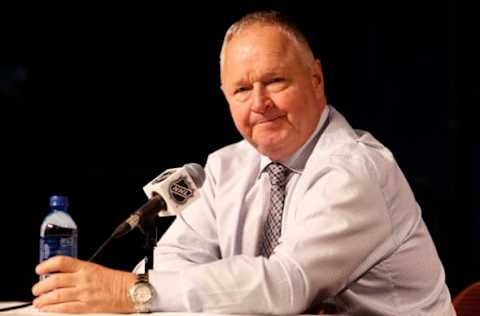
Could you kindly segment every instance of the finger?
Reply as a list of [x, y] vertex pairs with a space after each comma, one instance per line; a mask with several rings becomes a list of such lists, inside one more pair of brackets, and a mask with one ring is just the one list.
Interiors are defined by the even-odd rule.
[[38, 296], [56, 289], [59, 288], [67, 288], [75, 286], [75, 276], [70, 273], [56, 273], [51, 275], [47, 278], [35, 284], [32, 288], [32, 295]]
[[38, 275], [42, 275], [55, 272], [74, 272], [78, 270], [78, 268], [83, 262], [79, 260], [68, 256], [55, 256], [41, 263], [37, 266], [35, 270]]
[[42, 312], [57, 313], [84, 313], [88, 312], [88, 307], [85, 303], [81, 302], [66, 302], [68, 303], [63, 303], [57, 304], [47, 305], [40, 308], [38, 309]]
[[80, 301], [78, 296], [78, 291], [73, 288], [63, 288], [61, 289], [56, 289], [52, 291], [46, 293], [38, 297], [33, 301], [33, 305], [38, 308], [41, 308], [50, 305], [58, 304], [62, 303], [75, 302]]

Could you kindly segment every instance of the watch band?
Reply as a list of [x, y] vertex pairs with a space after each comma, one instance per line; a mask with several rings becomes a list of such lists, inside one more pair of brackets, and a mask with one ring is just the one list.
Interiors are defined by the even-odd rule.
[[139, 273], [141, 274], [137, 274], [137, 281], [134, 283], [139, 283], [143, 282], [145, 283], [149, 283], [149, 277], [148, 273]]

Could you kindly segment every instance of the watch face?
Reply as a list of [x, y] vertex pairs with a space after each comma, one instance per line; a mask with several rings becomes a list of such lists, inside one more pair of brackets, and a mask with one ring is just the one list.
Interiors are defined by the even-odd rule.
[[149, 286], [144, 284], [139, 284], [134, 293], [135, 301], [139, 303], [145, 303], [149, 302], [152, 298], [152, 292]]

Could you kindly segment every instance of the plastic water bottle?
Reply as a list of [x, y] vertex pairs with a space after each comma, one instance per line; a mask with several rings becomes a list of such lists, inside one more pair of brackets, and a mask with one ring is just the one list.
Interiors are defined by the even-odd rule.
[[59, 196], [55, 195], [50, 197], [50, 213], [45, 218], [41, 226], [40, 233], [40, 262], [57, 255], [63, 255], [77, 258], [77, 252], [78, 232], [76, 224], [68, 212], [68, 198], [65, 196]]

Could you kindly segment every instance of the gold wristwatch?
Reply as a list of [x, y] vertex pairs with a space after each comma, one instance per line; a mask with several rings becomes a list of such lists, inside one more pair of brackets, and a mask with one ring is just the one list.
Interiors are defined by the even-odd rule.
[[148, 280], [148, 273], [147, 273], [137, 275], [137, 280], [134, 284], [129, 290], [129, 294], [130, 298], [134, 304], [135, 308], [138, 313], [147, 313], [151, 311], [152, 304], [154, 295], [154, 289]]

